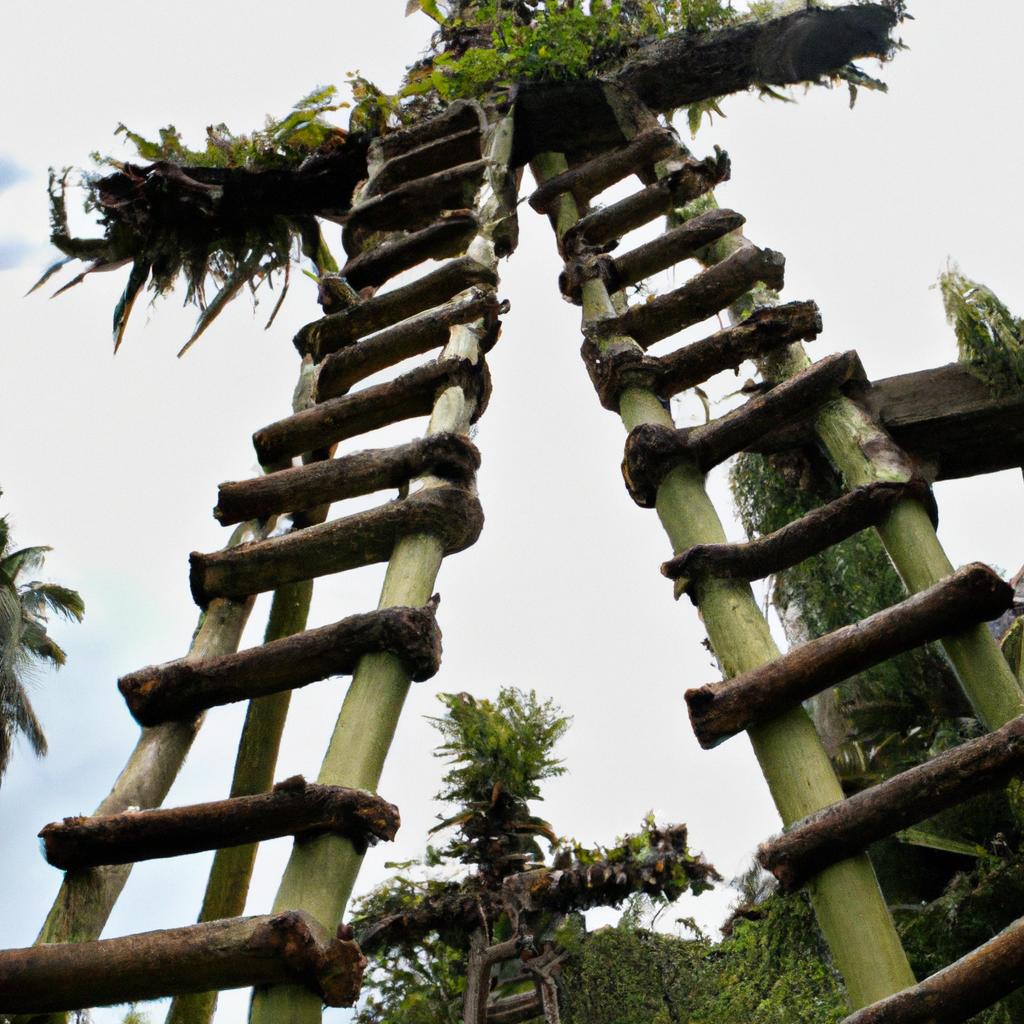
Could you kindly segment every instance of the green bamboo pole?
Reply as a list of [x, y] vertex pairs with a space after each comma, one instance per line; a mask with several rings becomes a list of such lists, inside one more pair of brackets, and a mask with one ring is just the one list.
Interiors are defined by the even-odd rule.
[[[388, 654], [365, 655], [355, 671], [318, 777], [320, 783], [376, 790], [411, 681], [398, 659]], [[337, 836], [325, 836], [295, 845], [274, 903], [275, 908], [303, 909], [332, 931], [342, 918], [364, 857], [348, 840]], [[431, 597], [443, 556], [442, 543], [431, 535], [405, 537], [395, 547], [386, 574], [378, 607], [423, 605]], [[513, 214], [505, 179], [511, 151], [512, 122], [509, 116], [496, 124], [487, 150], [490, 164], [486, 186], [490, 193], [481, 211], [482, 230], [470, 247], [469, 254], [487, 267], [498, 265], [492, 237]], [[318, 1024], [321, 1018], [320, 999], [298, 986], [277, 986], [255, 990], [250, 1010], [251, 1024]], [[437, 399], [427, 431], [467, 433], [475, 406], [459, 386], [445, 390]], [[443, 356], [460, 356], [476, 361], [481, 357], [479, 341], [480, 324], [453, 328]], [[438, 486], [442, 482], [425, 476], [423, 487]]]
[[[822, 872], [809, 888], [818, 919], [846, 985], [849, 999], [854, 1008], [866, 1005], [916, 983], [867, 856], [861, 855]], [[796, 709], [750, 732], [751, 743], [785, 825], [843, 798], [840, 784], [808, 715], [801, 709]], [[748, 584], [730, 580], [710, 580], [701, 586], [700, 611], [724, 675], [731, 677], [775, 659], [780, 655]], [[694, 466], [680, 465], [667, 476], [658, 493], [656, 509], [676, 554], [696, 544], [725, 542], [725, 531], [705, 489], [702, 475]], [[627, 431], [646, 423], [674, 426], [670, 416], [652, 391], [631, 387], [620, 398], [620, 414]], [[592, 279], [583, 286], [583, 315], [585, 324], [614, 313], [615, 304], [602, 281]], [[555, 208], [555, 229], [561, 238], [580, 217], [573, 197], [563, 194]], [[563, 156], [547, 153], [532, 163], [539, 183], [568, 168]], [[630, 344], [632, 338], [604, 338], [603, 346]]]

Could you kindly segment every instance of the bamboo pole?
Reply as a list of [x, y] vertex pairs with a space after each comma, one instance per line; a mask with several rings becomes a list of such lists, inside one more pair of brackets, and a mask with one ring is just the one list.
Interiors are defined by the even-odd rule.
[[[916, 982], [888, 911], [869, 860], [863, 854], [827, 869], [813, 881], [810, 890], [818, 919], [846, 985], [851, 1005], [861, 1007]], [[835, 772], [807, 713], [799, 707], [751, 731], [749, 735], [783, 822], [787, 825], [844, 798]], [[725, 676], [732, 677], [776, 659], [780, 654], [747, 582], [727, 579], [709, 579], [702, 588], [701, 614]], [[694, 465], [682, 464], [673, 469], [661, 484], [655, 506], [676, 554], [697, 545], [726, 542], [725, 530], [705, 490], [702, 473]], [[619, 412], [628, 432], [645, 423], [674, 428], [672, 418], [652, 391], [634, 387], [622, 392]], [[603, 282], [596, 280], [585, 283], [583, 307], [585, 322], [616, 315], [615, 305]], [[576, 202], [565, 195], [556, 206], [555, 229], [562, 238], [580, 218]], [[545, 154], [532, 164], [539, 181], [566, 170], [566, 162], [561, 155]], [[599, 338], [599, 346], [628, 346], [630, 338]]]
[[[411, 681], [400, 661], [389, 654], [373, 654], [361, 659], [345, 699], [317, 781], [375, 791]], [[294, 846], [274, 904], [277, 908], [295, 907], [303, 910], [332, 930], [343, 915], [364, 856], [349, 841], [337, 836], [327, 836]], [[444, 553], [443, 542], [429, 533], [403, 537], [395, 546], [385, 576], [379, 607], [423, 605], [430, 599]], [[496, 267], [495, 237], [508, 230], [507, 220], [514, 216], [514, 198], [506, 178], [512, 147], [512, 118], [507, 116], [494, 126], [487, 148], [489, 159], [485, 190], [489, 192], [480, 214], [481, 232], [470, 246], [470, 255], [484, 266]], [[318, 1024], [322, 1013], [319, 999], [297, 985], [256, 989], [250, 1009], [250, 1024]], [[457, 386], [440, 394], [427, 429], [430, 434], [444, 432], [467, 433], [475, 410], [473, 401]], [[443, 356], [478, 360], [485, 324], [455, 327]], [[441, 482], [426, 476], [423, 487], [434, 488]]]

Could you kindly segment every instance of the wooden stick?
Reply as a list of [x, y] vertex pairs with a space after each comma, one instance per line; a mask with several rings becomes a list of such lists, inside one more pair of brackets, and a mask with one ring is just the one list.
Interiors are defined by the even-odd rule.
[[529, 198], [530, 206], [539, 213], [547, 213], [552, 203], [563, 193], [571, 193], [578, 202], [584, 203], [622, 179], [675, 151], [678, 145], [674, 132], [665, 128], [657, 128], [638, 135], [626, 145], [615, 148], [550, 179], [538, 187]]
[[253, 434], [253, 443], [261, 465], [269, 466], [390, 424], [412, 418], [429, 415], [438, 392], [457, 385], [478, 401], [477, 416], [485, 410], [487, 395], [485, 361], [474, 363], [467, 359], [449, 358], [430, 362], [394, 379], [341, 397], [328, 400], [262, 428]]
[[111, 816], [71, 817], [48, 825], [38, 834], [44, 844], [46, 860], [55, 867], [70, 870], [179, 856], [283, 837], [330, 831], [342, 835], [363, 846], [378, 840], [392, 841], [400, 824], [398, 809], [374, 794], [356, 789], [308, 784], [300, 775], [277, 784], [270, 792], [163, 810], [133, 811]]
[[299, 331], [293, 342], [301, 354], [311, 354], [315, 361], [361, 338], [446, 302], [474, 285], [497, 286], [497, 274], [469, 257], [463, 257], [449, 262], [409, 284], [373, 297], [340, 312], [329, 315]]
[[272, 916], [239, 918], [90, 942], [45, 945], [0, 951], [0, 1013], [51, 1013], [153, 999], [183, 993], [279, 983], [304, 984], [331, 1006], [351, 1006], [358, 997], [365, 960], [355, 942], [329, 937], [315, 920], [302, 912], [290, 911]]
[[871, 844], [989, 790], [1001, 787], [1024, 769], [1024, 717], [1017, 718], [999, 730], [944, 752], [928, 761], [812, 815], [760, 846], [756, 859], [777, 877], [787, 893], [796, 890], [824, 869], [866, 849]]
[[885, 520], [899, 501], [919, 497], [928, 486], [922, 482], [903, 483], [877, 482], [856, 489], [776, 531], [745, 544], [707, 544], [694, 546], [662, 566], [663, 575], [682, 584], [683, 591], [694, 581], [706, 575], [752, 581], [764, 578], [794, 566], [869, 527], [878, 525]]
[[190, 557], [192, 594], [200, 607], [219, 596], [243, 596], [270, 590], [282, 584], [323, 576], [387, 560], [398, 538], [420, 534], [439, 537], [448, 555], [472, 546], [483, 527], [483, 512], [476, 496], [458, 487], [430, 487], [397, 501], [285, 536], [239, 546], [229, 551], [209, 554], [193, 552]]
[[566, 232], [562, 240], [561, 249], [564, 254], [575, 254], [587, 247], [602, 247], [674, 208], [683, 205], [704, 194], [729, 177], [730, 167], [727, 155], [721, 152], [717, 157], [698, 162], [690, 160], [681, 168], [640, 192], [585, 216]]
[[602, 349], [589, 337], [580, 350], [603, 407], [617, 411], [622, 392], [629, 387], [647, 388], [666, 401], [675, 395], [705, 382], [718, 373], [728, 369], [736, 369], [745, 361], [777, 350], [799, 340], [813, 340], [822, 329], [821, 318], [817, 305], [812, 302], [797, 302], [756, 311], [748, 319], [661, 357], [646, 356], [633, 345], [605, 345]]
[[478, 228], [475, 215], [470, 211], [459, 211], [444, 217], [420, 231], [389, 240], [349, 259], [340, 272], [353, 288], [378, 287], [396, 275], [425, 261], [457, 256], [463, 254]]
[[541, 996], [535, 991], [511, 996], [489, 1003], [487, 1007], [487, 1024], [527, 1024], [540, 1016], [542, 1012]]
[[448, 134], [388, 159], [370, 179], [365, 194], [366, 198], [389, 192], [407, 182], [439, 172], [455, 166], [477, 161], [481, 158], [482, 135], [480, 123], [466, 129]]
[[706, 426], [674, 430], [660, 425], [646, 424], [634, 429], [627, 438], [623, 468], [625, 482], [634, 502], [645, 508], [654, 506], [658, 487], [672, 467], [688, 458], [704, 473], [746, 448], [766, 432], [792, 420], [809, 417], [835, 397], [842, 385], [864, 374], [856, 352], [831, 354], [796, 376], [787, 380]]
[[316, 385], [317, 398], [321, 401], [344, 394], [356, 383], [370, 375], [404, 360], [444, 346], [448, 341], [451, 327], [483, 320], [482, 346], [486, 352], [496, 343], [500, 328], [499, 315], [508, 311], [508, 303], [499, 303], [492, 291], [474, 291], [469, 298], [429, 312], [363, 339], [357, 344], [342, 347], [325, 358], [319, 369]]
[[986, 566], [975, 562], [935, 585], [868, 618], [796, 647], [772, 662], [729, 680], [686, 691], [686, 698], [694, 731], [702, 747], [710, 748], [757, 723], [771, 719], [841, 681], [894, 656], [1000, 616], [1012, 603], [1014, 590]]
[[480, 464], [480, 453], [474, 444], [461, 435], [443, 432], [389, 448], [371, 449], [338, 458], [290, 468], [245, 481], [220, 484], [214, 516], [223, 525], [309, 508], [385, 489], [399, 487], [426, 473], [462, 485], [470, 484]]
[[785, 260], [781, 254], [750, 245], [743, 247], [717, 265], [700, 273], [678, 289], [644, 303], [630, 307], [625, 313], [595, 323], [594, 333], [600, 338], [614, 335], [631, 337], [644, 349], [725, 309], [759, 283], [778, 290], [783, 284]]
[[475, 160], [403, 184], [388, 193], [376, 196], [357, 206], [347, 216], [342, 236], [344, 249], [351, 256], [357, 256], [377, 232], [412, 231], [428, 226], [445, 210], [471, 209], [487, 168], [486, 160]]
[[475, 127], [479, 130], [483, 122], [481, 108], [474, 100], [457, 100], [436, 116], [385, 134], [373, 141], [371, 152], [383, 159], [388, 160], [437, 140]]
[[1024, 986], [1024, 918], [1015, 922], [988, 942], [919, 984], [864, 1008], [845, 1018], [842, 1024], [960, 1024]]
[[349, 616], [333, 624], [306, 631], [233, 654], [197, 662], [183, 659], [143, 669], [120, 678], [118, 685], [134, 718], [145, 726], [185, 718], [209, 708], [298, 688], [335, 676], [351, 674], [364, 654], [386, 652], [397, 655], [417, 682], [428, 679], [439, 670], [441, 655], [441, 635], [435, 619], [436, 602], [420, 608], [396, 607]]

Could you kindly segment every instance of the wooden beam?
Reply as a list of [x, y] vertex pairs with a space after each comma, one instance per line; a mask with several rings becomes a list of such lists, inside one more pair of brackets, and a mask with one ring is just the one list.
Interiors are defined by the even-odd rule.
[[470, 127], [447, 134], [386, 160], [371, 178], [365, 193], [367, 197], [379, 195], [393, 190], [403, 184], [457, 166], [481, 159], [482, 134], [480, 122]]

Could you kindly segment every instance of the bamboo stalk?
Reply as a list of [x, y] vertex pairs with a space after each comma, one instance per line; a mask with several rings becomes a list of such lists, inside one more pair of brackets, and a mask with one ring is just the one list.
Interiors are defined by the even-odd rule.
[[[854, 1006], [865, 1005], [915, 982], [869, 860], [862, 855], [825, 870], [811, 885], [811, 895], [820, 925], [846, 983], [849, 998]], [[754, 750], [784, 824], [790, 824], [844, 797], [835, 772], [806, 712], [798, 707], [750, 733]], [[748, 584], [737, 580], [715, 579], [702, 588], [701, 614], [725, 676], [733, 676], [773, 660], [780, 654]], [[693, 466], [681, 465], [670, 472], [659, 489], [657, 511], [676, 553], [702, 543], [723, 543], [726, 539], [723, 526], [705, 491], [702, 474]], [[674, 423], [654, 392], [633, 387], [622, 394], [619, 411], [628, 432], [644, 422], [674, 428]], [[602, 281], [591, 281], [584, 288], [584, 319], [588, 322], [615, 314], [615, 307]], [[566, 195], [556, 207], [556, 231], [563, 238], [579, 218], [575, 202]], [[541, 181], [566, 168], [564, 158], [547, 154], [534, 162], [535, 173]], [[629, 345], [629, 339], [603, 338], [599, 345]]]
[[[409, 676], [399, 661], [386, 653], [364, 657], [355, 671], [319, 776], [319, 782], [375, 791], [410, 684]], [[327, 836], [294, 847], [275, 901], [275, 907], [299, 906], [330, 928], [342, 917], [362, 862], [362, 854], [343, 838]], [[482, 228], [469, 253], [489, 267], [497, 266], [496, 239], [505, 250], [509, 218], [515, 217], [515, 195], [508, 178], [512, 146], [512, 121], [509, 115], [494, 126], [488, 142], [488, 174], [483, 206], [478, 215]], [[416, 606], [430, 599], [444, 554], [444, 543], [430, 532], [403, 538], [395, 547], [387, 569], [379, 606]], [[298, 986], [257, 988], [250, 1011], [250, 1024], [319, 1024], [320, 1001]], [[472, 400], [459, 388], [451, 388], [438, 398], [427, 433], [467, 433], [474, 410]], [[444, 355], [479, 359], [486, 323], [454, 329]], [[438, 486], [428, 478], [425, 486]]]

